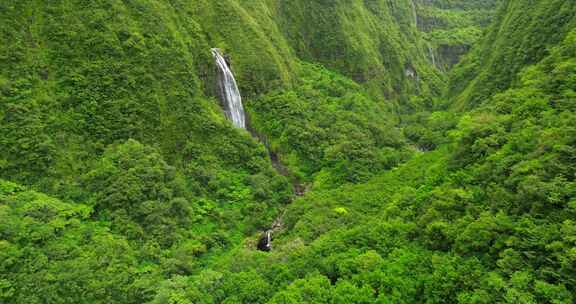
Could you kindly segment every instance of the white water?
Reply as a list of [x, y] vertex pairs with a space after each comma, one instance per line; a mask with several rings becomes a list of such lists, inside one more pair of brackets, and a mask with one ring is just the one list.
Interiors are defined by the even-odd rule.
[[419, 23], [417, 11], [416, 5], [414, 1], [415, 0], [412, 0], [411, 3], [412, 9], [412, 13], [414, 17], [415, 27], [418, 28]]
[[431, 60], [434, 67], [437, 67], [436, 62], [436, 60], [434, 52], [430, 44], [428, 42], [428, 49]]
[[269, 250], [270, 249], [272, 248], [271, 243], [271, 232], [269, 229], [266, 233], [266, 246]]
[[216, 61], [218, 69], [218, 86], [219, 94], [225, 109], [225, 113], [227, 117], [236, 127], [246, 129], [245, 114], [240, 93], [236, 82], [232, 72], [220, 50], [218, 49], [211, 49], [213, 55]]

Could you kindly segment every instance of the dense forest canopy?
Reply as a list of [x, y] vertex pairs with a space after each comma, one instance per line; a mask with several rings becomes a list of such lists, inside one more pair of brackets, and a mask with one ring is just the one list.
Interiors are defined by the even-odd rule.
[[[575, 303], [576, 291], [576, 2], [567, 0], [220, 0], [72, 0], [34, 1], [0, 0], [0, 303], [140, 303], [163, 304], [220, 303], [552, 303]], [[247, 129], [237, 128], [226, 117], [221, 73], [211, 53], [215, 47], [222, 52], [240, 90], [246, 115]]]

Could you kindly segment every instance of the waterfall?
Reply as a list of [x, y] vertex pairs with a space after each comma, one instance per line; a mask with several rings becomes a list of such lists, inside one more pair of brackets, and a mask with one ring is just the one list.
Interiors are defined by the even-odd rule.
[[244, 110], [240, 93], [237, 84], [230, 68], [226, 60], [219, 49], [213, 48], [211, 51], [215, 59], [218, 70], [218, 92], [221, 100], [224, 107], [226, 116], [236, 127], [245, 129], [246, 127]]
[[267, 252], [271, 251], [272, 247], [271, 242], [271, 230], [268, 230], [260, 239], [257, 246], [260, 251], [264, 251]]
[[428, 49], [432, 63], [434, 67], [437, 67], [436, 62], [436, 60], [434, 52], [429, 42], [428, 44]]
[[417, 10], [415, 2], [415, 0], [412, 0], [411, 3], [412, 9], [412, 13], [414, 17], [415, 27], [418, 29], [419, 22], [418, 17]]

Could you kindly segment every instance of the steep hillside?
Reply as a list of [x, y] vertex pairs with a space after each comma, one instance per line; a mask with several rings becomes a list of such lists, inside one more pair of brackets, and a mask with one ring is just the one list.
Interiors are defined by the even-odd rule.
[[[449, 112], [434, 112], [424, 123], [440, 147], [434, 151], [419, 154], [394, 170], [381, 174], [366, 183], [327, 188], [318, 187], [290, 205], [283, 219], [284, 229], [274, 237], [272, 253], [264, 253], [254, 250], [250, 240], [213, 264], [211, 268], [193, 276], [173, 278], [164, 285], [153, 303], [168, 303], [170, 298], [186, 298], [193, 302], [294, 303], [572, 303], [576, 297], [574, 246], [576, 232], [574, 228], [576, 184], [575, 180], [576, 128], [576, 81], [576, 31], [571, 30], [547, 50], [547, 54], [519, 68], [512, 64], [508, 71], [515, 80], [507, 89], [497, 90], [480, 102], [482, 106], [463, 115]], [[516, 5], [535, 4], [528, 0], [505, 2], [495, 23], [500, 24]], [[519, 33], [541, 45], [550, 38], [531, 33], [533, 28], [525, 27]], [[511, 34], [495, 26], [487, 33], [497, 41]], [[482, 45], [471, 56], [487, 57]], [[547, 17], [558, 18], [566, 12], [558, 10]], [[538, 4], [530, 9], [537, 11]]]
[[450, 97], [455, 99], [454, 106], [459, 109], [471, 109], [476, 107], [496, 93], [508, 88], [518, 80], [517, 75], [525, 66], [537, 63], [548, 55], [552, 47], [564, 40], [568, 32], [576, 26], [576, 13], [574, 1], [553, 0], [551, 1], [505, 1], [496, 22], [492, 25], [488, 35], [483, 38], [479, 45], [454, 72], [450, 82]]
[[[290, 200], [291, 188], [286, 179], [276, 173], [269, 162], [266, 150], [245, 132], [234, 129], [224, 117], [217, 102], [207, 94], [212, 86], [210, 77], [215, 79], [210, 49], [219, 40], [209, 41], [199, 23], [204, 17], [200, 11], [195, 18], [189, 17], [195, 7], [188, 2], [140, 1], [58, 1], [5, 2], [1, 4], [0, 89], [0, 121], [2, 128], [0, 139], [0, 177], [24, 184], [62, 199], [88, 203], [95, 209], [92, 218], [113, 222], [114, 231], [139, 241], [151, 232], [146, 217], [159, 217], [174, 204], [186, 205], [197, 213], [194, 220], [201, 231], [196, 238], [232, 240], [268, 224], [278, 211], [275, 207]], [[263, 56], [256, 68], [273, 69], [269, 73], [282, 80], [286, 65], [269, 56]], [[189, 231], [172, 235], [164, 240], [148, 237], [146, 241], [166, 249], [188, 238]], [[165, 226], [190, 229], [190, 223], [161, 223]], [[160, 181], [169, 185], [154, 188]], [[262, 86], [254, 79], [254, 89]], [[267, 47], [278, 52], [282, 48]], [[253, 46], [261, 52], [267, 49]], [[242, 12], [230, 9], [235, 15]], [[223, 229], [231, 233], [222, 235]], [[252, 27], [241, 27], [247, 31]]]
[[[216, 303], [232, 298], [240, 302], [256, 301], [250, 295], [259, 295], [258, 301], [272, 303], [572, 303], [576, 297], [576, 284], [574, 280], [575, 202], [576, 108], [574, 76], [576, 72], [575, 31], [571, 31], [566, 39], [551, 49], [550, 54], [536, 65], [524, 68], [518, 77], [521, 82], [483, 102], [485, 106], [460, 118], [456, 129], [437, 123], [448, 114], [435, 112], [427, 127], [452, 139], [435, 151], [420, 154], [395, 170], [381, 175], [362, 185], [350, 185], [335, 189], [316, 189], [292, 204], [284, 217], [286, 229], [275, 237], [273, 253], [265, 254], [247, 248], [241, 248], [213, 267], [217, 273], [207, 271], [188, 279], [188, 284], [167, 287], [163, 294], [191, 293], [201, 286], [227, 286], [241, 277], [262, 283], [255, 293], [244, 294], [233, 288], [199, 298]], [[207, 281], [208, 272], [217, 281]]]
[[428, 47], [430, 57], [434, 65], [443, 70], [447, 71], [460, 61], [461, 56], [465, 55], [476, 41], [482, 36], [483, 28], [489, 24], [498, 1], [494, 0], [482, 1], [430, 1], [425, 0], [415, 2], [417, 6], [418, 16], [418, 29], [424, 32], [424, 36]]
[[415, 93], [440, 94], [443, 84], [442, 77], [429, 62], [424, 51], [421, 38], [416, 28], [417, 16], [413, 6], [409, 1], [374, 1], [368, 2], [356, 0], [350, 1], [315, 2], [311, 1], [279, 1], [276, 9], [280, 18], [279, 24], [299, 57], [308, 62], [318, 62], [329, 68], [342, 73], [361, 83], [365, 83], [375, 91], [388, 97], [397, 97]]
[[[576, 299], [576, 164], [576, 5], [571, 1], [550, 0], [334, 1], [282, 0], [176, 0], [22, 1], [0, 1], [0, 303], [146, 303], [163, 304], [224, 303], [573, 303]], [[216, 92], [217, 71], [209, 49], [221, 48], [239, 83], [249, 121], [247, 130], [234, 127], [225, 117]], [[256, 249], [264, 231], [271, 232], [271, 252]]]
[[[250, 100], [278, 90], [302, 89], [304, 75], [318, 73], [301, 61], [318, 62], [357, 80], [369, 87], [369, 108], [378, 109], [393, 124], [392, 104], [381, 99], [382, 95], [404, 99], [411, 94], [438, 94], [442, 85], [441, 77], [429, 63], [416, 32], [409, 6], [381, 0], [368, 8], [361, 2], [337, 2], [335, 7], [294, 2], [253, 1], [247, 2], [230, 1], [98, 1], [87, 4], [81, 1], [24, 2], [10, 1], [2, 3], [1, 89], [3, 119], [6, 125], [19, 131], [2, 133], [2, 143], [8, 148], [0, 152], [4, 170], [2, 176], [13, 180], [40, 185], [48, 192], [60, 191], [55, 183], [87, 171], [94, 155], [100, 155], [107, 145], [130, 138], [156, 146], [172, 162], [182, 161], [181, 152], [188, 142], [203, 142], [203, 154], [217, 154], [228, 135], [250, 141], [249, 137], [228, 129], [212, 97], [215, 79], [209, 48], [220, 47], [229, 53], [242, 93]], [[330, 19], [337, 24], [311, 24]], [[66, 186], [75, 184], [74, 180], [67, 180]], [[304, 14], [316, 14], [317, 19]], [[305, 37], [294, 37], [300, 32]], [[253, 115], [261, 114], [254, 108]]]
[[[437, 91], [442, 79], [412, 42], [413, 27], [404, 4], [393, 13], [384, 0], [369, 12], [361, 2], [332, 11], [316, 6], [317, 14], [336, 20], [339, 26], [323, 25], [317, 30], [334, 31], [324, 37], [338, 37], [334, 58], [318, 51], [319, 44], [301, 49], [291, 34], [309, 28], [309, 17], [289, 28], [287, 19], [311, 11], [302, 7], [285, 7], [286, 2], [262, 1], [75, 1], [1, 1], [0, 11], [0, 177], [23, 186], [7, 183], [0, 204], [2, 208], [0, 236], [2, 247], [0, 302], [19, 303], [76, 303], [80, 302], [139, 303], [151, 300], [158, 292], [156, 282], [178, 275], [192, 275], [248, 237], [268, 227], [294, 195], [290, 181], [312, 183], [316, 174], [322, 173], [324, 186], [364, 181], [380, 171], [395, 166], [411, 154], [395, 124], [394, 104], [404, 95]], [[247, 132], [234, 128], [225, 118], [214, 93], [217, 73], [209, 50], [215, 46], [227, 52], [254, 123], [252, 128], [291, 171], [286, 178], [274, 170], [267, 149]], [[377, 65], [379, 81], [360, 76], [360, 85], [349, 78], [365, 73], [371, 64]], [[386, 57], [395, 58], [386, 71], [378, 62]], [[385, 36], [377, 22], [386, 22], [393, 32]], [[117, 248], [109, 259], [102, 256], [105, 247]], [[353, 70], [349, 58], [362, 63], [360, 70]], [[355, 44], [362, 38], [367, 51]], [[367, 15], [372, 24], [362, 24]]]

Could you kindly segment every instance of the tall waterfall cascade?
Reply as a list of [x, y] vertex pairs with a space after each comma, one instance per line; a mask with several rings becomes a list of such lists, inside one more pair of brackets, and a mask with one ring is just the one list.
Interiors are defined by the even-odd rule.
[[211, 51], [215, 59], [218, 70], [218, 84], [217, 82], [219, 96], [224, 108], [226, 116], [236, 127], [244, 129], [246, 128], [245, 116], [245, 112], [243, 107], [242, 100], [236, 81], [229, 65], [222, 53], [219, 49], [213, 48]]
[[419, 24], [418, 16], [417, 12], [417, 8], [414, 0], [412, 0], [411, 3], [412, 12], [414, 19], [415, 27], [418, 28]]
[[436, 59], [433, 48], [432, 47], [429, 42], [428, 45], [427, 45], [430, 57], [431, 60], [434, 67], [438, 67], [436, 61]]

